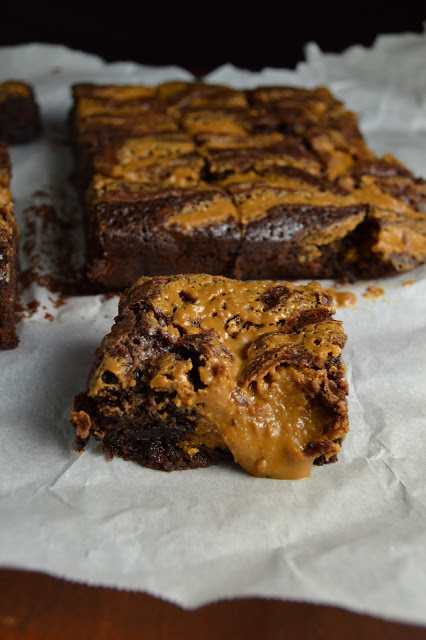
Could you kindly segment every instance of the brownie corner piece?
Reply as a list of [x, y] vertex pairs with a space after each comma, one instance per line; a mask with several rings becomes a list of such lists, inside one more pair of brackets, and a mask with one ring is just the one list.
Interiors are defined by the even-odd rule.
[[29, 142], [36, 138], [41, 133], [41, 122], [39, 109], [32, 86], [24, 82], [15, 80], [11, 80], [0, 84], [0, 140], [12, 144], [17, 144]]
[[253, 476], [289, 479], [308, 477], [313, 466], [335, 461], [348, 428], [346, 370], [340, 359], [346, 338], [341, 323], [333, 319], [334, 307], [331, 299], [318, 283], [301, 286], [280, 282], [246, 282], [203, 274], [143, 277], [122, 296], [115, 324], [98, 351], [84, 391], [75, 398], [71, 418], [76, 434], [76, 450], [81, 452], [91, 436], [99, 441], [104, 451], [155, 469], [168, 471], [208, 466], [224, 460], [234, 460]]

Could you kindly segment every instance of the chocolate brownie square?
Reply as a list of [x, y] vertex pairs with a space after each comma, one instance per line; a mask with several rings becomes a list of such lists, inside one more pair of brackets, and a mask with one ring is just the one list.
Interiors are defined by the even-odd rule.
[[[297, 174], [293, 171], [289, 177], [290, 185], [286, 186], [283, 171], [279, 175], [282, 184], [270, 182], [238, 183], [229, 186], [238, 209], [243, 227], [243, 238], [233, 272], [242, 279], [254, 279], [259, 271], [264, 278], [280, 279], [290, 278], [329, 278], [347, 272], [347, 257], [350, 253], [353, 233], [366, 217], [366, 206], [360, 203], [351, 195], [328, 185], [328, 190], [323, 181], [303, 172]], [[256, 262], [250, 258], [257, 255]]]
[[149, 135], [127, 139], [120, 139], [105, 145], [102, 151], [94, 156], [93, 163], [95, 172], [111, 177], [131, 182], [138, 182], [150, 184], [168, 184], [180, 187], [193, 186], [200, 182], [205, 164], [203, 157], [199, 154], [192, 138], [184, 133]]
[[201, 183], [193, 187], [177, 187], [164, 185], [148, 186], [144, 183], [128, 182], [107, 178], [96, 174], [87, 195], [88, 231], [88, 276], [91, 282], [106, 289], [122, 289], [144, 274], [153, 275], [165, 273], [194, 272], [231, 273], [240, 241], [240, 230], [237, 211], [229, 195], [222, 189]]
[[310, 476], [312, 465], [335, 461], [348, 428], [345, 370], [340, 357], [346, 338], [341, 323], [333, 319], [334, 307], [331, 299], [317, 282], [302, 287], [287, 283], [243, 282], [222, 277], [200, 274], [141, 278], [122, 296], [115, 324], [99, 348], [84, 391], [74, 399], [72, 422], [76, 432], [76, 450], [82, 451], [91, 436], [99, 440], [104, 451], [153, 468], [167, 471], [203, 467], [225, 460], [234, 460], [253, 476], [292, 479]]
[[111, 143], [149, 134], [172, 133], [178, 131], [178, 127], [172, 117], [166, 113], [166, 106], [157, 100], [154, 89], [150, 87], [126, 85], [122, 86], [114, 85], [101, 86], [90, 84], [79, 84], [72, 87], [74, 103], [70, 115], [70, 122], [73, 145], [77, 163], [77, 176], [80, 187], [85, 190], [94, 170], [93, 157], [102, 153], [105, 146]]

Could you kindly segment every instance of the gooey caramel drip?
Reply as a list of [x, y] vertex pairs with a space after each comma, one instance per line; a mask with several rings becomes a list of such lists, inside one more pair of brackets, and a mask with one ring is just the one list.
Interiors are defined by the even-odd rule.
[[[199, 417], [194, 435], [180, 445], [189, 456], [197, 453], [200, 445], [227, 447], [238, 463], [253, 476], [288, 479], [309, 477], [314, 459], [319, 453], [308, 453], [310, 444], [328, 440], [327, 458], [339, 451], [339, 445], [329, 441], [334, 422], [317, 396], [305, 390], [307, 378], [316, 376], [318, 385], [323, 384], [327, 376], [324, 366], [330, 357], [338, 358], [345, 338], [340, 323], [328, 318], [322, 322], [306, 325], [297, 330], [280, 330], [298, 313], [318, 307], [318, 295], [322, 290], [316, 282], [306, 286], [280, 285], [267, 282], [238, 282], [224, 278], [204, 276], [204, 283], [196, 275], [171, 279], [151, 301], [152, 309], [147, 315], [152, 328], [166, 333], [171, 341], [178, 341], [181, 335], [207, 335], [208, 349], [205, 356], [201, 355], [198, 370], [200, 384], [196, 389], [191, 379], [194, 363], [168, 351], [159, 357], [149, 384], [155, 392], [166, 392], [178, 408], [195, 408]], [[134, 386], [135, 363], [125, 358], [115, 359], [105, 353], [89, 384], [89, 395], [96, 396], [105, 386], [101, 378], [105, 371], [113, 372], [122, 388]], [[305, 351], [316, 365], [302, 372], [303, 367], [285, 363], [279, 353], [296, 349]], [[285, 302], [269, 308], [262, 295], [278, 287], [284, 292]], [[260, 354], [270, 354], [261, 364], [252, 366]], [[324, 303], [331, 313], [335, 310], [326, 296]], [[336, 431], [334, 439], [344, 436], [344, 428]], [[165, 317], [171, 320], [166, 326], [157, 319]]]

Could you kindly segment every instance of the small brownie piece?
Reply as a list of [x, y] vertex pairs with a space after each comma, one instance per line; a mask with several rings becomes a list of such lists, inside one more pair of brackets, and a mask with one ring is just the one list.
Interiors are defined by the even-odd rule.
[[12, 144], [29, 142], [39, 135], [41, 128], [39, 110], [37, 105], [32, 87], [26, 83], [15, 81], [9, 81], [0, 84], [0, 140]]
[[153, 275], [168, 273], [207, 271], [230, 276], [240, 241], [240, 230], [237, 212], [230, 196], [220, 188], [201, 183], [196, 186], [186, 188], [163, 185], [151, 186], [141, 183], [116, 180], [96, 174], [87, 195], [88, 247], [88, 276], [91, 282], [107, 289], [121, 289], [133, 282], [142, 274]]
[[91, 436], [101, 441], [103, 450], [150, 467], [167, 471], [207, 466], [231, 458], [254, 476], [287, 479], [309, 477], [313, 463], [335, 462], [348, 428], [345, 371], [340, 356], [346, 339], [341, 323], [333, 319], [334, 307], [331, 299], [317, 282], [302, 287], [286, 283], [243, 282], [222, 277], [198, 274], [142, 278], [121, 297], [116, 323], [99, 348], [84, 392], [75, 397], [71, 419], [76, 431], [76, 451], [82, 451]]
[[16, 324], [15, 305], [17, 287], [18, 255], [18, 227], [14, 216], [10, 190], [10, 165], [7, 145], [0, 142], [0, 348], [7, 349], [18, 347], [18, 339], [15, 324]]

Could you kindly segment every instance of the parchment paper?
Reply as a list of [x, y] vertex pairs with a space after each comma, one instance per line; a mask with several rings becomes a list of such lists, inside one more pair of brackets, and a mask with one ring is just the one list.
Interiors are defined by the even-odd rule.
[[[0, 562], [3, 566], [38, 570], [86, 583], [145, 591], [190, 608], [223, 598], [257, 596], [326, 603], [402, 621], [426, 624], [425, 464], [426, 434], [425, 406], [426, 267], [392, 279], [350, 285], [358, 300], [356, 307], [337, 310], [349, 337], [344, 354], [350, 386], [349, 407], [351, 429], [337, 464], [314, 469], [310, 479], [298, 481], [256, 479], [229, 465], [184, 472], [156, 472], [116, 458], [111, 463], [94, 446], [78, 457], [73, 450], [73, 433], [68, 421], [73, 395], [83, 389], [94, 351], [112, 324], [118, 299], [94, 296], [70, 298], [64, 306], [49, 290], [33, 285], [24, 298], [41, 302], [37, 312], [19, 323], [20, 348], [0, 353]], [[248, 88], [259, 84], [326, 85], [358, 115], [368, 142], [377, 153], [392, 152], [418, 174], [426, 175], [426, 35], [381, 36], [372, 49], [354, 47], [340, 55], [324, 55], [314, 43], [307, 46], [306, 60], [294, 71], [269, 69], [257, 74], [225, 66], [210, 75], [209, 80]], [[62, 216], [75, 215], [77, 198], [69, 178], [73, 163], [66, 141], [66, 116], [70, 103], [69, 84], [82, 81], [152, 83], [191, 76], [179, 68], [151, 68], [129, 63], [107, 64], [96, 57], [58, 47], [37, 44], [0, 50], [0, 79], [19, 78], [33, 82], [42, 111], [45, 135], [34, 143], [12, 148], [13, 192], [24, 244], [29, 238], [27, 210], [36, 202], [51, 203]], [[384, 289], [384, 297], [369, 300], [361, 295], [371, 283]], [[75, 244], [75, 262], [79, 263], [82, 237], [78, 224], [70, 236]], [[45, 230], [39, 220], [35, 240], [43, 250]]]

